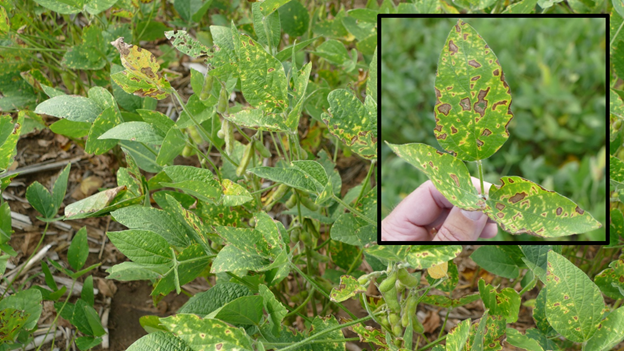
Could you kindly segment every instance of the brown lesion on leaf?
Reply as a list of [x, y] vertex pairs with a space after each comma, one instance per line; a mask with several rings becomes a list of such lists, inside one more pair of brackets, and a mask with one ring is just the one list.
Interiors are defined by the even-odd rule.
[[434, 168], [434, 166], [432, 162], [430, 161], [428, 162], [431, 168]]
[[448, 115], [451, 109], [451, 105], [447, 103], [441, 104], [443, 105], [438, 106], [438, 111], [442, 113], [446, 116]]
[[142, 67], [140, 70], [144, 75], [151, 79], [157, 79], [157, 77], [155, 73], [153, 71], [151, 67]]
[[486, 128], [485, 128], [481, 134], [481, 136], [485, 136], [486, 137], [492, 134], [491, 130], [490, 130]]
[[440, 102], [439, 98], [441, 97], [441, 93], [439, 89], [435, 88], [436, 98], [436, 105], [440, 104]]
[[469, 80], [473, 81], [476, 81], [482, 77], [479, 75], [473, 77]]
[[458, 131], [454, 126], [451, 126], [451, 134], [456, 134]]
[[[510, 88], [505, 79], [504, 72], [501, 72], [501, 78], [500, 78], [505, 88], [507, 88], [507, 94], [510, 94]], [[498, 59], [497, 62], [498, 64]]]
[[268, 69], [268, 73], [275, 71], [275, 69], [271, 67], [271, 68]]
[[474, 104], [474, 108], [475, 112], [479, 113], [483, 118], [485, 110], [487, 107], [488, 102], [485, 98], [489, 92], [490, 91], [490, 87], [489, 87], [485, 90], [480, 90], [478, 95], [478, 99], [476, 103]]
[[112, 45], [118, 50], [121, 55], [125, 56], [129, 54], [129, 50], [132, 46], [133, 45], [126, 44], [123, 37], [119, 37], [118, 39], [110, 43]]
[[575, 209], [576, 212], [582, 215], [583, 213], [584, 215], [584, 210], [583, 210], [579, 207], [577, 206]]
[[472, 66], [476, 68], [482, 67], [481, 66], [481, 64], [477, 62], [477, 61], [473, 59], [473, 60], [468, 61], [468, 65]]
[[459, 188], [460, 185], [457, 175], [453, 174], [449, 174], [449, 175], [454, 181]]
[[505, 213], [499, 212], [498, 211], [497, 216], [502, 219], [502, 217], [503, 219], [505, 215], [503, 214]]
[[[528, 194], [525, 192], [520, 192], [522, 193], [517, 193], [509, 199], [510, 202], [515, 204], [516, 203], [520, 201], [525, 198]], [[511, 179], [510, 182], [512, 182]]]
[[463, 39], [466, 40], [468, 39], [466, 38], [470, 35], [467, 33], [466, 33], [463, 35]]
[[500, 211], [502, 211], [505, 207], [505, 205], [501, 203], [496, 203], [495, 207]]
[[[442, 125], [438, 124], [435, 125], [437, 126], [433, 129], [436, 131], [441, 132], [442, 130]], [[437, 118], [436, 123], [440, 120], [438, 119]]]
[[453, 40], [450, 40], [449, 43], [449, 50], [451, 53], [451, 55], [453, 55], [458, 52], [458, 48], [453, 42]]
[[470, 98], [468, 97], [465, 98], [460, 100], [460, 104], [462, 108], [462, 109], [467, 111], [470, 110]]
[[493, 72], [494, 77], [495, 76], [498, 76], [500, 72], [500, 71], [499, 69], [495, 69]]
[[436, 138], [438, 139], [445, 140], [447, 136], [447, 135], [445, 132], [444, 134], [438, 135]]
[[480, 148], [484, 143], [484, 142], [479, 139], [476, 139], [477, 146]]
[[458, 23], [457, 25], [456, 23], [455, 28], [456, 32], [460, 33], [461, 32], [461, 28]]
[[444, 155], [444, 153], [438, 150], [436, 150], [436, 154], [437, 153], [440, 155]]
[[495, 110], [497, 106], [501, 105], [505, 105], [507, 104], [507, 100], [502, 100], [497, 102], [492, 105], [492, 109], [493, 111]]

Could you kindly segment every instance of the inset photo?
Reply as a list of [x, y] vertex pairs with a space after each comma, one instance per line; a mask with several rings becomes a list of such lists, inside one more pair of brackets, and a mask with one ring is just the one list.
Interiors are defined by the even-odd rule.
[[382, 224], [378, 244], [404, 244], [443, 241], [493, 243], [522, 241], [560, 243], [564, 241], [580, 241], [597, 244], [607, 244], [606, 187], [606, 137], [609, 126], [607, 107], [607, 52], [609, 45], [607, 16], [558, 18], [486, 18], [478, 17], [446, 18], [390, 17], [381, 15], [379, 44], [380, 90], [379, 106], [381, 205]]

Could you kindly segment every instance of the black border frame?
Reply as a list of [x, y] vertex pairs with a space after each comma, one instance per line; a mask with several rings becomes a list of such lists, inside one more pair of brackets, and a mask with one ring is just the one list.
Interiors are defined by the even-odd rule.
[[[602, 18], [606, 20], [606, 36], [605, 43], [608, 43], [610, 36], [610, 14], [553, 14], [542, 16], [537, 16], [528, 14], [508, 15], [471, 14], [378, 14], [377, 19], [377, 28], [378, 32], [377, 45], [377, 84], [378, 88], [377, 95], [377, 124], [380, 131], [382, 127], [381, 108], [382, 103], [381, 94], [381, 75], [382, 30], [382, 19], [387, 18], [450, 18], [454, 19], [465, 18], [578, 18]], [[467, 245], [517, 245], [521, 244], [540, 245], [569, 245], [573, 244], [594, 245], [608, 245], [610, 242], [610, 227], [605, 228], [605, 241], [549, 241], [545, 240], [541, 241], [461, 241], [447, 242], [417, 241], [381, 241], [381, 223], [382, 219], [381, 206], [381, 201], [377, 207], [379, 223], [377, 233], [377, 245], [411, 245], [416, 244], [439, 245], [448, 245], [452, 244]], [[609, 123], [610, 117], [610, 96], [609, 92], [610, 70], [610, 45], [605, 45], [605, 58], [606, 68], [605, 72], [606, 96], [606, 124], [605, 122], [606, 135], [610, 134], [610, 127]], [[378, 157], [378, 187], [377, 191], [378, 199], [381, 199], [381, 187], [382, 171], [380, 153], [381, 144], [379, 145], [377, 153]], [[607, 187], [610, 183], [609, 178], [609, 159], [610, 153], [605, 153], [605, 174], [607, 181]], [[608, 213], [610, 198], [606, 199], [607, 204], [606, 208]], [[606, 218], [610, 218], [607, 213]]]

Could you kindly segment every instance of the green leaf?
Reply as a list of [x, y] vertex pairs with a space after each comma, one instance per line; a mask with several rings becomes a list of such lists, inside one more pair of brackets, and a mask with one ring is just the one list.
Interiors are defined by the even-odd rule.
[[246, 296], [240, 297], [226, 304], [217, 310], [209, 314], [208, 317], [219, 319], [230, 324], [247, 325], [258, 325], [263, 315], [262, 309], [263, 307], [263, 296], [254, 295], [252, 296]]
[[227, 350], [253, 350], [249, 337], [243, 330], [231, 326], [217, 319], [202, 319], [195, 315], [180, 314], [164, 318], [160, 318], [160, 323], [170, 331], [174, 335], [194, 350], [216, 350], [220, 349]]
[[614, 9], [617, 11], [620, 16], [624, 17], [624, 1], [620, 0], [612, 0], [613, 8]]
[[[81, 299], [88, 303], [89, 306], [93, 307], [94, 305], [94, 297], [93, 280], [93, 276], [89, 275], [85, 280], [81, 291]], [[44, 263], [43, 261], [42, 264]]]
[[540, 280], [545, 283], [546, 279], [547, 266], [547, 262], [548, 252], [554, 248], [549, 245], [522, 245], [521, 248], [526, 258], [522, 258], [525, 263]]
[[462, 247], [459, 245], [430, 245], [428, 246], [422, 245], [415, 246], [407, 253], [406, 258], [407, 262], [415, 269], [426, 269], [434, 265], [440, 264], [451, 260], [458, 256], [462, 252]]
[[72, 240], [71, 244], [69, 247], [67, 255], [68, 261], [71, 267], [75, 270], [79, 270], [83, 267], [86, 262], [89, 252], [89, 248], [87, 238], [87, 232], [86, 227], [82, 227], [76, 234]]
[[275, 182], [282, 183], [294, 188], [310, 193], [315, 194], [322, 192], [324, 188], [317, 188], [317, 182], [309, 178], [306, 173], [297, 167], [292, 166], [288, 168], [270, 167], [258, 167], [246, 170], [262, 178], [271, 180]]
[[288, 313], [288, 310], [284, 307], [282, 303], [276, 299], [272, 291], [265, 285], [261, 284], [259, 287], [259, 295], [263, 297], [263, 302], [264, 308], [267, 312], [270, 320], [273, 326], [273, 330], [274, 334], [278, 332], [285, 315]]
[[624, 162], [618, 158], [611, 155], [610, 156], [609, 168], [610, 172], [610, 177], [609, 177], [611, 184], [624, 184]]
[[5, 297], [4, 299], [0, 301], [0, 311], [10, 308], [24, 311], [28, 316], [26, 320], [23, 324], [23, 329], [30, 330], [36, 327], [42, 311], [42, 296], [40, 291], [33, 289], [27, 289]]
[[350, 213], [344, 213], [335, 221], [330, 230], [330, 233], [332, 240], [336, 240], [347, 244], [362, 247], [376, 241], [377, 235], [377, 227], [369, 224], [364, 220], [355, 216]]
[[564, 257], [551, 250], [548, 254], [548, 270], [546, 278], [546, 287], [548, 291], [546, 298], [546, 315], [550, 324], [555, 330], [568, 339], [577, 342], [584, 342], [590, 339], [599, 326], [604, 306], [604, 301], [600, 290], [589, 278], [585, 273]]
[[[166, 38], [172, 41], [172, 45], [181, 52], [191, 57], [196, 58], [200, 56], [209, 54], [211, 50], [207, 47], [195, 39], [190, 36], [187, 32], [182, 30], [176, 31], [169, 31], [165, 32]], [[180, 2], [181, 1], [176, 1], [176, 4]]]
[[178, 128], [170, 128], [162, 142], [156, 161], [158, 165], [165, 166], [170, 164], [183, 150], [186, 144], [185, 142], [184, 135]]
[[77, 347], [82, 351], [90, 349], [102, 343], [102, 338], [99, 337], [83, 336], [81, 337], [76, 338], [75, 342]]
[[164, 264], [172, 262], [172, 255], [169, 248], [169, 244], [163, 237], [152, 231], [136, 229], [117, 232], [107, 232], [108, 237], [118, 250], [131, 260], [137, 263], [152, 264]]
[[344, 45], [339, 41], [330, 39], [324, 42], [315, 49], [314, 53], [318, 56], [322, 57], [329, 62], [336, 65], [341, 66], [347, 62], [352, 60], [347, 50]]
[[[208, 225], [203, 223], [197, 215], [193, 212], [184, 208], [182, 204], [173, 196], [167, 193], [164, 193], [164, 201], [160, 201], [159, 204], [164, 210], [173, 214], [177, 219], [178, 223], [181, 223], [185, 226], [187, 235], [190, 240], [200, 244], [202, 248], [207, 255], [212, 255], [213, 252], [208, 243], [208, 235], [214, 240], [215, 236], [212, 232]], [[196, 202], [191, 196], [192, 203]], [[171, 192], [171, 194], [179, 194], [181, 193]]]
[[609, 313], [605, 319], [601, 322], [598, 330], [585, 346], [586, 350], [604, 351], [611, 350], [624, 339], [624, 307], [620, 307], [610, 313]]
[[464, 163], [457, 158], [449, 154], [441, 152], [429, 145], [416, 143], [412, 144], [396, 145], [387, 143], [396, 154], [423, 172], [429, 177], [436, 188], [452, 204], [463, 209], [472, 211], [485, 209], [485, 201], [480, 197], [472, 183], [470, 175]]
[[66, 219], [74, 219], [92, 217], [107, 213], [117, 208], [116, 206], [127, 206], [136, 202], [140, 202], [141, 198], [132, 199], [114, 205], [113, 202], [117, 197], [122, 195], [127, 190], [126, 186], [122, 186], [103, 191], [95, 194], [82, 200], [78, 201], [66, 206], [64, 212]]
[[354, 296], [360, 293], [366, 292], [366, 289], [359, 284], [357, 280], [353, 277], [348, 275], [343, 275], [340, 279], [340, 284], [338, 287], [334, 287], [330, 293], [330, 297], [333, 302], [341, 302], [345, 301]]
[[278, 9], [280, 18], [280, 23], [283, 31], [291, 37], [296, 37], [304, 35], [308, 30], [310, 19], [307, 9], [297, 0], [291, 0], [283, 6]]
[[513, 234], [526, 233], [542, 237], [556, 237], [586, 232], [602, 227], [601, 223], [594, 219], [590, 213], [583, 210], [572, 201], [556, 192], [547, 190], [535, 183], [520, 177], [501, 177], [502, 185], [491, 187], [489, 192], [487, 215], [505, 230]]
[[189, 299], [178, 311], [178, 313], [190, 313], [202, 316], [208, 315], [227, 303], [234, 300], [239, 297], [253, 295], [253, 293], [245, 286], [229, 282], [219, 283], [206, 291], [198, 293]]
[[286, 121], [280, 114], [266, 113], [261, 109], [244, 109], [236, 113], [225, 116], [226, 119], [238, 125], [258, 130], [273, 131], [291, 131]]
[[165, 135], [176, 123], [168, 117], [162, 113], [155, 111], [143, 109], [136, 109], [136, 113], [137, 111], [143, 120], [143, 121], [151, 125], [155, 129], [160, 132], [159, 135]]
[[145, 122], [134, 121], [130, 122], [126, 122], [118, 125], [112, 128], [103, 134], [97, 139], [101, 140], [106, 139], [127, 140], [145, 143], [155, 145], [160, 145], [165, 137], [164, 133], [158, 129], [154, 128], [151, 124]]
[[265, 51], [259, 43], [247, 36], [233, 33], [234, 36], [239, 38], [240, 45], [237, 49], [238, 59], [239, 64], [238, 67], [242, 93], [248, 103], [253, 106], [261, 109], [268, 113], [273, 112], [281, 112], [287, 107], [288, 101], [286, 76], [281, 62], [276, 59]]
[[124, 262], [111, 267], [105, 271], [109, 274], [106, 279], [113, 279], [121, 281], [151, 280], [156, 280], [162, 277], [170, 268], [170, 264], [157, 264], [153, 265], [130, 262]]
[[[151, 231], [159, 235], [171, 245], [179, 247], [186, 247], [190, 244], [186, 233], [186, 229], [180, 224], [172, 214], [155, 208], [141, 206], [137, 205], [117, 210], [111, 213], [115, 220], [131, 229]], [[148, 235], [144, 233], [140, 235]]]
[[117, 3], [118, 0], [91, 0], [87, 2], [85, 7], [88, 13], [92, 15], [96, 15], [108, 9]]
[[502, 146], [509, 136], [507, 126], [512, 118], [510, 89], [505, 80], [503, 72], [496, 56], [476, 31], [460, 19], [449, 33], [438, 63], [438, 69], [436, 74], [435, 89], [437, 98], [434, 110], [436, 118], [435, 136], [442, 147], [462, 160], [473, 161], [488, 158]]
[[28, 187], [26, 193], [26, 198], [32, 207], [44, 216], [43, 217], [47, 219], [53, 218], [58, 210], [55, 206], [53, 202], [52, 197], [47, 189], [42, 185], [36, 181]]
[[66, 15], [78, 13], [83, 9], [79, 6], [73, 2], [69, 2], [56, 0], [35, 0], [38, 4], [44, 7], [57, 13]]
[[65, 119], [62, 119], [55, 122], [50, 126], [50, 130], [57, 134], [58, 134], [78, 139], [88, 135], [91, 127], [91, 123], [70, 121]]
[[512, 345], [525, 350], [530, 351], [544, 351], [543, 349], [537, 341], [523, 334], [519, 331], [515, 329], [511, 328], [507, 328], [506, 333], [507, 337], [506, 342]]
[[158, 331], [142, 337], [129, 346], [126, 351], [146, 351], [151, 350], [174, 351], [195, 351], [187, 345], [184, 341], [170, 333], [166, 333], [161, 331]]
[[446, 351], [461, 351], [463, 350], [468, 338], [470, 329], [470, 319], [466, 319], [457, 325], [448, 335], [446, 341]]
[[366, 92], [367, 97], [371, 97], [377, 104], [377, 48], [372, 58], [369, 67], [369, 76], [367, 81]]
[[115, 107], [108, 107], [96, 119], [90, 129], [85, 147], [85, 152], [100, 155], [105, 153], [117, 145], [117, 140], [113, 139], [108, 140], [100, 139], [98, 138], [114, 127], [122, 123], [121, 116], [117, 108]]
[[24, 123], [24, 119], [23, 114], [19, 114], [15, 124], [12, 123], [11, 115], [0, 115], [0, 138], [0, 172], [8, 169], [13, 162], [14, 157], [16, 153], [16, 146], [20, 136], [22, 127]]
[[274, 12], [267, 16], [263, 15], [260, 10], [261, 3], [256, 2], [252, 4], [252, 14], [254, 30], [260, 44], [268, 47], [270, 42], [270, 47], [279, 47], [279, 43], [281, 38], [281, 30], [280, 17], [278, 12]]
[[519, 269], [514, 260], [499, 248], [494, 246], [481, 246], [470, 256], [472, 260], [479, 265], [479, 266], [493, 274], [510, 279], [514, 279], [518, 277]]
[[102, 110], [94, 101], [86, 97], [71, 95], [61, 95], [44, 101], [35, 108], [35, 113], [48, 115], [69, 120], [68, 121], [93, 123]]
[[63, 57], [62, 64], [71, 69], [78, 70], [99, 70], [105, 67], [107, 63], [106, 55], [106, 49], [101, 29], [93, 25], [83, 29], [82, 36], [82, 43], [75, 46], [68, 50]]
[[152, 53], [142, 48], [124, 43], [123, 36], [111, 43], [119, 51], [122, 64], [127, 70], [110, 75], [111, 77], [125, 92], [144, 97], [152, 97], [159, 100], [163, 99], [168, 96], [168, 90], [172, 88], [164, 76], [159, 72], [160, 66]]
[[[106, 332], [103, 328], [101, 324], [100, 319], [95, 310], [92, 306], [85, 304], [83, 307], [85, 316], [94, 336], [101, 336], [106, 334]], [[78, 309], [78, 303], [76, 307]]]
[[221, 186], [215, 176], [210, 170], [197, 168], [190, 166], [169, 166], [164, 169], [166, 174], [173, 180], [169, 183], [165, 182], [160, 182], [164, 186], [171, 187], [183, 190], [186, 193], [204, 201], [211, 202], [221, 197], [222, 193]]
[[489, 285], [481, 278], [479, 281], [479, 292], [484, 305], [486, 309], [489, 309], [491, 315], [497, 315], [505, 317], [508, 323], [513, 323], [517, 321], [520, 307], [521, 299], [520, 295], [512, 288], [504, 288], [499, 294], [493, 286]]
[[349, 91], [344, 89], [337, 89], [328, 94], [328, 99], [330, 106], [329, 112], [322, 115], [323, 120], [328, 126], [330, 133], [339, 138], [341, 142], [348, 146], [355, 152], [367, 159], [376, 159], [377, 155], [377, 137], [375, 137], [376, 132], [373, 132], [373, 127], [376, 126], [376, 116], [372, 115], [368, 109]]
[[190, 282], [199, 276], [210, 262], [210, 258], [206, 254], [203, 248], [198, 244], [193, 244], [182, 251], [175, 260], [173, 265], [155, 286], [151, 294], [153, 296], [162, 295], [166, 295], [175, 290], [179, 295], [181, 286]]

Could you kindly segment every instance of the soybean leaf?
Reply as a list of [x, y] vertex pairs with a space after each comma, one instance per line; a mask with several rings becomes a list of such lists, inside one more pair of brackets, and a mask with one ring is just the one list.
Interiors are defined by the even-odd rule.
[[177, 218], [178, 222], [183, 224], [185, 226], [187, 235], [190, 240], [200, 244], [206, 254], [210, 256], [213, 252], [208, 243], [207, 236], [215, 236], [207, 225], [203, 223], [195, 213], [186, 209], [172, 196], [165, 193], [165, 202], [161, 202], [162, 206], [165, 211], [170, 212]]
[[136, 112], [138, 112], [144, 122], [148, 123], [155, 129], [161, 132], [160, 134], [165, 135], [176, 123], [164, 114], [157, 111], [153, 111], [144, 109], [137, 109]]
[[323, 191], [323, 187], [317, 188], [317, 182], [313, 180], [303, 171], [297, 167], [291, 166], [287, 168], [273, 167], [259, 167], [248, 169], [248, 172], [252, 173], [262, 178], [265, 178], [277, 182], [282, 183], [309, 193], [316, 194]]
[[186, 144], [185, 143], [184, 134], [177, 128], [170, 128], [162, 142], [156, 161], [159, 165], [164, 166], [170, 164], [183, 150]]
[[372, 327], [368, 326], [364, 327], [361, 323], [352, 327], [353, 332], [357, 333], [360, 338], [363, 342], [374, 344], [382, 347], [387, 348], [387, 344], [385, 339], [385, 335], [380, 329], [376, 329]]
[[178, 311], [178, 313], [190, 313], [202, 316], [207, 315], [229, 302], [239, 297], [251, 295], [254, 294], [245, 286], [229, 282], [224, 283], [219, 283], [206, 291], [198, 293], [189, 299]]
[[450, 261], [456, 257], [461, 253], [462, 249], [461, 245], [435, 245], [423, 246], [419, 245], [414, 247], [407, 253], [406, 258], [407, 262], [414, 268], [419, 269], [425, 269], [435, 265]]
[[268, 47], [278, 47], [281, 37], [281, 29], [280, 16], [278, 12], [274, 12], [267, 16], [262, 15], [260, 8], [261, 4], [257, 2], [252, 4], [252, 14], [254, 29], [259, 43]]
[[525, 256], [523, 260], [528, 267], [532, 270], [533, 274], [537, 277], [543, 282], [545, 282], [547, 269], [547, 262], [548, 252], [552, 250], [552, 246], [548, 245], [522, 245], [521, 248]]
[[556, 334], [556, 331], [552, 327], [549, 322], [546, 315], [547, 298], [547, 287], [543, 287], [541, 291], [539, 292], [533, 312], [533, 318], [535, 321], [537, 327], [544, 335], [551, 336]]
[[448, 334], [446, 342], [446, 351], [459, 351], [463, 350], [468, 338], [470, 329], [470, 319], [466, 319], [460, 323]]
[[72, 95], [60, 95], [47, 100], [38, 105], [35, 109], [34, 113], [44, 114], [77, 122], [83, 122], [92, 123], [102, 111], [102, 110], [97, 103], [90, 99], [85, 97]]
[[56, 0], [36, 0], [35, 2], [44, 7], [60, 14], [74, 14], [79, 12], [83, 9], [79, 6], [74, 2], [63, 2]]
[[155, 208], [140, 206], [132, 206], [117, 210], [111, 213], [115, 220], [124, 225], [132, 229], [138, 229], [152, 231], [159, 235], [171, 245], [179, 247], [187, 247], [189, 243], [185, 227], [180, 224], [172, 214]]
[[[182, 30], [176, 31], [168, 31], [164, 33], [167, 39], [171, 40], [172, 44], [181, 52], [191, 57], [196, 58], [200, 56], [210, 54], [210, 49], [195, 39], [190, 36], [187, 32]], [[176, 4], [180, 2], [181, 1], [176, 1]]]
[[76, 345], [81, 351], [90, 349], [102, 343], [102, 338], [98, 337], [88, 336], [84, 336], [80, 337], [77, 337], [75, 341]]
[[64, 212], [66, 219], [76, 219], [99, 216], [119, 208], [120, 208], [142, 202], [143, 197], [134, 198], [115, 203], [114, 200], [122, 197], [127, 190], [126, 185], [106, 190], [95, 194], [82, 200], [78, 201], [66, 206]]
[[11, 115], [0, 115], [0, 172], [6, 170], [13, 163], [13, 159], [16, 153], [16, 146], [19, 139], [24, 121], [23, 114], [19, 114], [15, 124], [12, 123]]
[[624, 339], [624, 307], [620, 307], [612, 312], [601, 322], [598, 330], [591, 339], [589, 339], [585, 347], [588, 350], [604, 351], [611, 350]]
[[327, 40], [317, 47], [314, 53], [318, 56], [322, 57], [329, 62], [340, 66], [352, 60], [351, 59], [344, 45], [340, 41], [334, 40]]
[[82, 227], [76, 234], [73, 239], [69, 247], [67, 255], [68, 261], [70, 265], [74, 270], [78, 271], [83, 267], [86, 262], [89, 252], [89, 248], [87, 238], [87, 234], [86, 227]]
[[209, 263], [209, 258], [200, 244], [194, 244], [185, 248], [175, 259], [171, 267], [154, 287], [154, 289], [151, 294], [153, 296], [162, 295], [166, 295], [175, 289], [179, 295], [181, 286], [190, 282], [199, 276], [204, 270]]
[[498, 59], [488, 45], [474, 29], [462, 20], [459, 20], [450, 32], [440, 56], [436, 75], [435, 88], [437, 98], [434, 110], [436, 118], [435, 136], [442, 147], [462, 160], [473, 161], [487, 158], [493, 154], [502, 146], [509, 136], [507, 126], [512, 118], [510, 89], [506, 82]]
[[489, 285], [481, 278], [479, 281], [479, 292], [484, 305], [486, 309], [489, 309], [491, 315], [496, 315], [505, 317], [508, 323], [513, 323], [517, 321], [520, 307], [521, 297], [513, 288], [505, 288], [499, 294], [493, 286]]
[[30, 330], [36, 327], [38, 321], [42, 311], [42, 296], [40, 291], [33, 289], [27, 289], [6, 297], [0, 301], [0, 311], [4, 310], [8, 308], [13, 308], [24, 311], [28, 316], [26, 320], [23, 324], [23, 329]]
[[291, 1], [292, 0], [265, 0], [265, 1], [261, 3], [260, 10], [261, 10], [263, 15], [267, 16], [272, 13], [272, 12], [277, 10], [282, 6]]
[[610, 267], [599, 273], [594, 279], [595, 283], [605, 295], [616, 300], [624, 298], [624, 257], [619, 257], [621, 258], [610, 263]]
[[116, 248], [131, 260], [137, 263], [152, 264], [164, 264], [172, 262], [172, 254], [169, 248], [169, 243], [163, 237], [152, 231], [148, 230], [135, 229], [117, 232], [108, 232], [107, 235]]
[[239, 76], [241, 81], [241, 88], [243, 95], [249, 104], [268, 113], [273, 112], [281, 112], [287, 107], [288, 101], [286, 76], [281, 62], [276, 59], [265, 51], [260, 44], [249, 37], [245, 35], [241, 35], [233, 32], [233, 35], [238, 42], [237, 48]]
[[470, 175], [464, 163], [460, 160], [452, 155], [441, 152], [429, 145], [416, 143], [412, 144], [396, 145], [387, 143], [396, 154], [426, 174], [431, 180], [434, 185], [453, 205], [470, 211], [481, 210], [485, 208], [485, 201], [480, 197], [472, 183]]
[[246, 203], [254, 199], [253, 198], [247, 189], [240, 185], [235, 183], [228, 179], [223, 179], [223, 206], [238, 206]]
[[91, 70], [99, 70], [105, 67], [107, 60], [105, 55], [106, 53], [106, 49], [101, 29], [94, 25], [84, 28], [82, 35], [82, 43], [75, 46], [68, 50], [63, 57], [62, 64], [72, 69]]
[[265, 285], [262, 283], [259, 287], [259, 295], [263, 297], [263, 302], [264, 308], [267, 312], [272, 325], [272, 329], [274, 334], [278, 332], [285, 315], [288, 313], [288, 310], [284, 307], [282, 303], [276, 299], [272, 291]]
[[330, 132], [342, 141], [346, 145], [361, 156], [367, 159], [376, 159], [377, 155], [377, 138], [373, 129], [376, 124], [376, 116], [371, 113], [351, 92], [345, 89], [337, 89], [328, 94], [328, 99], [330, 106], [329, 113], [323, 113], [322, 118], [327, 125]]
[[519, 267], [515, 264], [514, 260], [499, 248], [494, 246], [481, 246], [470, 256], [472, 260], [479, 265], [479, 266], [493, 274], [510, 279], [514, 279], [518, 277], [519, 271]]
[[27, 188], [26, 194], [26, 198], [33, 207], [47, 219], [53, 218], [57, 214], [58, 210], [62, 204], [65, 195], [69, 173], [71, 164], [68, 164], [59, 175], [54, 185], [52, 194], [42, 185], [36, 181]]
[[610, 161], [609, 163], [610, 177], [609, 177], [611, 184], [624, 184], [624, 162], [618, 158], [610, 154]]
[[506, 328], [506, 335], [507, 337], [506, 342], [512, 345], [525, 350], [530, 351], [544, 351], [543, 349], [537, 341], [523, 334], [519, 331], [515, 329], [511, 328]]
[[152, 125], [145, 122], [134, 121], [130, 122], [126, 122], [118, 125], [112, 128], [103, 134], [98, 138], [99, 140], [106, 139], [127, 140], [145, 143], [155, 145], [160, 145], [164, 139], [165, 135], [162, 131], [153, 127]]
[[83, 287], [81, 291], [81, 296], [80, 298], [89, 304], [89, 306], [93, 307], [94, 303], [93, 277], [93, 276], [89, 275], [85, 280], [83, 284]]
[[127, 70], [112, 74], [111, 77], [124, 91], [142, 97], [152, 97], [159, 100], [163, 99], [168, 96], [168, 91], [171, 87], [168, 81], [162, 75], [159, 71], [160, 66], [152, 53], [137, 46], [130, 45], [125, 43], [122, 36], [110, 44], [119, 50], [122, 64]]
[[194, 350], [210, 350], [214, 349], [250, 351], [253, 350], [250, 339], [245, 332], [238, 328], [233, 327], [217, 319], [203, 319], [195, 315], [183, 314], [179, 314], [164, 318], [160, 318], [160, 323], [173, 335], [174, 335]]
[[307, 31], [309, 26], [310, 16], [306, 8], [297, 0], [291, 0], [283, 6], [278, 9], [280, 18], [280, 23], [283, 31], [292, 37], [296, 37], [304, 35]]
[[586, 274], [563, 256], [551, 250], [548, 254], [548, 269], [546, 279], [546, 288], [548, 292], [546, 296], [546, 316], [551, 326], [559, 333], [568, 339], [577, 342], [585, 342], [593, 336], [599, 326], [604, 306], [604, 301], [600, 290], [589, 278]]
[[222, 193], [222, 189], [215, 176], [210, 170], [187, 166], [169, 166], [165, 168], [165, 172], [170, 178], [172, 182], [160, 182], [164, 186], [171, 187], [183, 190], [186, 193], [204, 201], [210, 202], [221, 197]]
[[228, 115], [224, 117], [235, 124], [253, 129], [269, 131], [290, 131], [287, 121], [279, 114], [267, 113], [261, 109], [244, 109], [238, 112]]
[[620, 16], [624, 17], [624, 1], [620, 0], [612, 0], [613, 8], [614, 9], [615, 9]]
[[373, 245], [364, 249], [367, 254], [376, 258], [382, 261], [382, 263], [391, 262], [396, 262], [405, 261], [408, 253], [412, 248], [412, 246], [404, 245], [394, 245], [390, 246], [386, 245]]
[[348, 275], [343, 275], [340, 279], [340, 285], [333, 288], [330, 294], [330, 299], [334, 302], [341, 302], [347, 300], [352, 297], [359, 293], [366, 292], [366, 289], [359, 284], [357, 280], [353, 277]]
[[101, 155], [113, 148], [117, 144], [117, 140], [113, 139], [106, 140], [98, 138], [114, 127], [122, 123], [121, 116], [116, 106], [107, 108], [97, 117], [90, 129], [85, 147], [85, 151], [88, 153], [92, 153], [96, 155]]
[[488, 208], [485, 212], [491, 219], [495, 221], [505, 230], [513, 234], [526, 233], [542, 237], [556, 237], [585, 232], [599, 228], [603, 225], [592, 217], [591, 213], [587, 213], [572, 201], [556, 192], [547, 190], [535, 183], [520, 177], [501, 177], [502, 185], [491, 187], [489, 193]]
[[255, 295], [251, 296], [246, 296], [240, 297], [230, 302], [208, 315], [208, 317], [219, 319], [230, 324], [249, 325], [258, 325], [263, 315], [262, 311], [263, 301], [262, 296]]
[[106, 279], [113, 279], [123, 281], [148, 280], [156, 280], [162, 277], [170, 268], [170, 264], [144, 264], [132, 262], [124, 262], [111, 267], [105, 271], [109, 274]]
[[13, 342], [18, 335], [22, 329], [29, 315], [27, 312], [10, 307], [0, 311], [0, 342], [4, 343]]
[[195, 351], [188, 346], [185, 342], [171, 333], [167, 333], [162, 331], [156, 331], [140, 338], [128, 347], [126, 351], [142, 351], [154, 349], [154, 345], [162, 345], [164, 351]]

